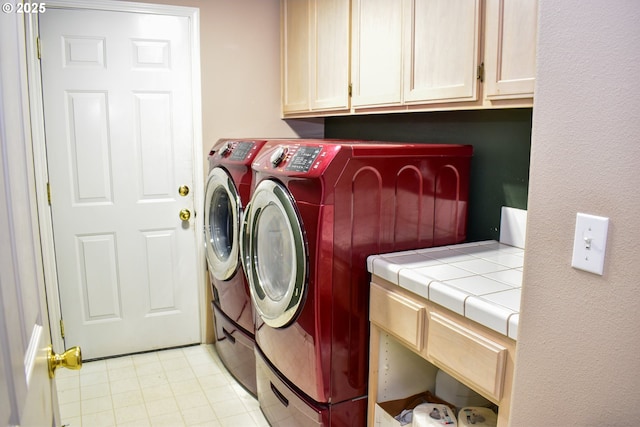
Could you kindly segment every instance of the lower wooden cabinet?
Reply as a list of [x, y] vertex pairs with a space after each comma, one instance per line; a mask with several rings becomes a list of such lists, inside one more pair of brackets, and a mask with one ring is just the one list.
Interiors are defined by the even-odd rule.
[[446, 309], [381, 278], [374, 275], [371, 285], [370, 304], [371, 337], [370, 342], [369, 392], [368, 424], [373, 426], [376, 415], [380, 417], [380, 406], [376, 414], [377, 403], [409, 396], [429, 388], [435, 380], [434, 372], [440, 369], [498, 406], [498, 426], [507, 426], [509, 421], [511, 394], [515, 361], [515, 341], [508, 337]]

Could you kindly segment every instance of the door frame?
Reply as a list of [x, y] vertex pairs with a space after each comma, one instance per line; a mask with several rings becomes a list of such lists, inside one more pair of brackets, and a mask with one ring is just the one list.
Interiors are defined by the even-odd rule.
[[[46, 8], [126, 12], [187, 17], [190, 21], [190, 33], [193, 128], [193, 185], [195, 221], [195, 233], [197, 256], [197, 278], [201, 342], [206, 342], [206, 270], [203, 233], [197, 232], [204, 229], [203, 215], [196, 215], [203, 204], [203, 158], [200, 56], [200, 41], [199, 8], [152, 4], [112, 0], [47, 0]], [[39, 47], [38, 19], [36, 14], [25, 15], [27, 27], [27, 81], [29, 89], [30, 112], [36, 181], [35, 186], [38, 214], [39, 229], [42, 241], [42, 254], [46, 293], [52, 344], [55, 352], [63, 352], [65, 348], [61, 330], [59, 326], [62, 318], [53, 234], [53, 224], [48, 194], [48, 176], [40, 61], [38, 57]]]

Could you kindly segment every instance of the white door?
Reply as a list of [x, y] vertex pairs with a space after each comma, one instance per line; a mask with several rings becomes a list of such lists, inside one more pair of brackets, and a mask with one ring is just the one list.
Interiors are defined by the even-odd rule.
[[[48, 8], [40, 17], [41, 60], [45, 129], [54, 239], [61, 308], [67, 343], [81, 346], [86, 359], [196, 343], [200, 342], [196, 235], [194, 217], [194, 191], [179, 195], [180, 186], [194, 187], [194, 138], [190, 40], [191, 23], [187, 17], [126, 12]], [[183, 210], [192, 217], [180, 219], [179, 213]]]
[[1, 13], [0, 18], [0, 270], [0, 426], [52, 426], [58, 413], [54, 401], [55, 387], [48, 374], [47, 351], [50, 341], [48, 320], [46, 312], [42, 263], [35, 208], [33, 164], [27, 114], [26, 68], [23, 16], [13, 13]]

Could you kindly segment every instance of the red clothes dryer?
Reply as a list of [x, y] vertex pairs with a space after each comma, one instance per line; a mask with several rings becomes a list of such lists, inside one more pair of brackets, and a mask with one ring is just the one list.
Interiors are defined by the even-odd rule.
[[266, 141], [258, 140], [221, 139], [212, 148], [209, 154], [209, 172], [205, 192], [205, 238], [207, 265], [212, 285], [213, 299], [213, 308], [216, 336], [216, 349], [222, 361], [233, 376], [251, 393], [256, 394], [254, 339], [254, 318], [247, 281], [240, 260], [240, 224], [243, 218], [244, 209], [249, 200], [252, 183], [251, 163]]
[[472, 146], [463, 145], [414, 144], [312, 140], [268, 141], [252, 164], [255, 180], [250, 206], [245, 214], [242, 250], [256, 316], [256, 352], [258, 397], [262, 411], [272, 425], [322, 426], [363, 426], [366, 422], [368, 368], [368, 321], [369, 281], [365, 259], [372, 254], [463, 242], [466, 232], [469, 172]]

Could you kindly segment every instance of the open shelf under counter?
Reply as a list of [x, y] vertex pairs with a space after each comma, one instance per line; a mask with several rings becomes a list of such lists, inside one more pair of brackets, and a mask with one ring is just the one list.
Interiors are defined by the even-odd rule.
[[377, 403], [409, 396], [430, 387], [434, 368], [439, 368], [498, 406], [498, 426], [508, 426], [515, 357], [523, 258], [524, 250], [493, 241], [488, 241], [406, 252], [371, 256], [367, 266], [372, 274], [370, 305], [371, 336], [370, 345], [369, 400], [369, 425], [374, 425]]

